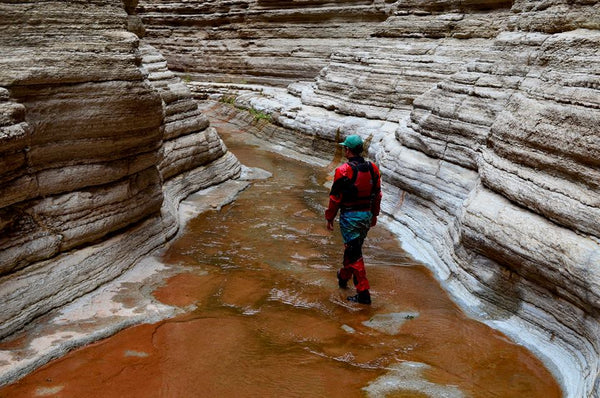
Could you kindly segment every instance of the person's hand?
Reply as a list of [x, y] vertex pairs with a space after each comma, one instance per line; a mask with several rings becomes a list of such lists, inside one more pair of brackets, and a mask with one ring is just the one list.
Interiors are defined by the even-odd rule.
[[327, 220], [327, 228], [329, 231], [333, 231], [333, 220]]
[[377, 216], [373, 216], [371, 222], [371, 227], [374, 227], [377, 223]]

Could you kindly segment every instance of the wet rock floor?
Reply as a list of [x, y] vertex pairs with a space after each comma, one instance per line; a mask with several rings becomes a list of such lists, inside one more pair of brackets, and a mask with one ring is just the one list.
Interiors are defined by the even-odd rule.
[[153, 293], [163, 303], [188, 308], [186, 314], [154, 324], [135, 326], [55, 360], [19, 381], [0, 390], [0, 397], [52, 396], [57, 397], [350, 397], [373, 396], [400, 397], [538, 397], [549, 398], [562, 396], [559, 387], [546, 368], [532, 354], [499, 332], [466, 317], [454, 304], [425, 267], [412, 261], [402, 250], [394, 237], [380, 225], [371, 231], [364, 248], [368, 276], [372, 286], [373, 306], [350, 304], [344, 298], [355, 291], [338, 289], [335, 274], [341, 260], [342, 244], [339, 231], [327, 232], [322, 215], [328, 192], [324, 185], [331, 170], [295, 161], [252, 144], [253, 139], [228, 124], [212, 122], [243, 164], [272, 172], [272, 178], [254, 181], [235, 202], [218, 211], [208, 211], [189, 222], [184, 233], [164, 252], [163, 262], [186, 269]]

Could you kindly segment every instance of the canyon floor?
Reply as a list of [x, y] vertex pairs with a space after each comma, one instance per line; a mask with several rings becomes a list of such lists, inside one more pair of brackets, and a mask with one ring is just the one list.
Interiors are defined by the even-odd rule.
[[[137, 266], [113, 287], [112, 294], [92, 296], [74, 303], [55, 317], [0, 346], [0, 364], [29, 360], [31, 368], [45, 357], [60, 357], [0, 390], [0, 397], [51, 396], [69, 397], [154, 396], [324, 396], [328, 397], [377, 396], [412, 397], [560, 397], [562, 392], [550, 373], [536, 357], [501, 333], [464, 315], [424, 266], [414, 261], [402, 250], [396, 237], [385, 229], [385, 220], [370, 232], [364, 250], [368, 275], [372, 286], [373, 306], [350, 304], [345, 299], [354, 289], [339, 289], [334, 275], [341, 261], [342, 243], [339, 231], [327, 232], [322, 215], [327, 199], [327, 186], [335, 163], [322, 167], [285, 157], [226, 122], [212, 122], [229, 147], [256, 179], [251, 182], [235, 181], [191, 196], [180, 209], [191, 218], [177, 239], [156, 256]], [[65, 354], [72, 340], [82, 344], [99, 330], [107, 336], [120, 329], [116, 334]], [[45, 341], [45, 349], [35, 354], [31, 343]], [[145, 315], [145, 324], [127, 327], [128, 323], [137, 323]], [[50, 348], [62, 344], [61, 350]]]

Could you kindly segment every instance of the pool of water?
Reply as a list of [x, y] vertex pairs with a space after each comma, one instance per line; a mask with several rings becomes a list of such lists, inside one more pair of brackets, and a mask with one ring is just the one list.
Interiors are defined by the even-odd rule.
[[328, 232], [323, 217], [332, 167], [317, 167], [284, 157], [251, 143], [256, 141], [226, 122], [213, 122], [228, 145], [244, 165], [270, 171], [272, 178], [254, 181], [235, 202], [218, 211], [207, 212], [190, 221], [182, 235], [165, 250], [163, 262], [186, 268], [153, 293], [160, 301], [190, 309], [187, 314], [155, 324], [131, 327], [112, 337], [73, 352], [49, 364], [16, 383], [0, 390], [1, 397], [38, 396], [83, 397], [270, 397], [498, 397], [561, 397], [560, 389], [548, 370], [528, 351], [508, 339], [505, 335], [465, 316], [427, 270], [404, 253], [397, 239], [381, 225], [371, 229], [363, 250], [374, 303], [370, 306], [351, 304], [344, 299], [355, 290], [337, 288], [336, 271], [341, 262], [343, 247], [339, 231]]

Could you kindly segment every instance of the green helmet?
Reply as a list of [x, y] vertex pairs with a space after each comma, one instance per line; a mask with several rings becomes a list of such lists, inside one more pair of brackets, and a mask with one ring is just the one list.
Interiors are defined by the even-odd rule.
[[350, 135], [346, 137], [345, 141], [339, 144], [339, 145], [344, 146], [351, 150], [353, 152], [357, 153], [362, 152], [363, 146], [363, 141], [361, 137], [357, 135]]

